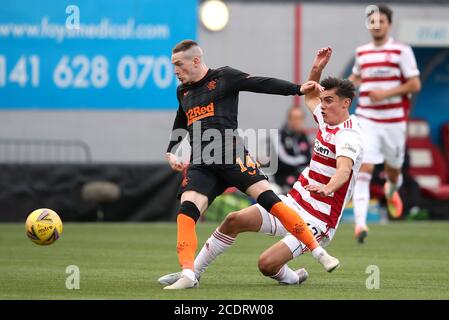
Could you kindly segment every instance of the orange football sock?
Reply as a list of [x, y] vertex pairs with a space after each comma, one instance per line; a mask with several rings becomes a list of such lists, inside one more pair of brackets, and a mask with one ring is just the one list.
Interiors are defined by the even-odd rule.
[[194, 270], [194, 258], [197, 247], [197, 237], [195, 227], [195, 221], [191, 217], [184, 214], [180, 213], [177, 218], [177, 248], [178, 260], [183, 270], [184, 269], [189, 269]]
[[274, 216], [279, 219], [286, 229], [299, 240], [307, 246], [311, 251], [318, 247], [319, 245], [312, 233], [303, 219], [292, 209], [282, 202], [278, 202], [271, 208], [270, 213]]

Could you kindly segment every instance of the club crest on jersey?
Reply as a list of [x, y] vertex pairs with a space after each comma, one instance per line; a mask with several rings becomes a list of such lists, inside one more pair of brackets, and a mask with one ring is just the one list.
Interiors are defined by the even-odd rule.
[[326, 142], [330, 142], [332, 137], [332, 134], [330, 133], [328, 134], [324, 137], [324, 141]]
[[207, 87], [209, 91], [210, 89], [210, 91], [215, 89], [216, 87], [216, 80], [211, 80], [213, 81], [208, 82]]

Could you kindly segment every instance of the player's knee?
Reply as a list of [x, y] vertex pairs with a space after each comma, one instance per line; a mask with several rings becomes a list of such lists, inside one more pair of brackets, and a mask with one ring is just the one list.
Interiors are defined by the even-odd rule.
[[240, 230], [242, 224], [241, 217], [240, 213], [237, 210], [236, 212], [232, 212], [227, 215], [222, 225], [222, 230], [231, 233], [238, 233]]
[[278, 272], [278, 264], [273, 258], [268, 255], [264, 254], [262, 254], [259, 258], [258, 263], [258, 267], [261, 273], [266, 276], [272, 276]]

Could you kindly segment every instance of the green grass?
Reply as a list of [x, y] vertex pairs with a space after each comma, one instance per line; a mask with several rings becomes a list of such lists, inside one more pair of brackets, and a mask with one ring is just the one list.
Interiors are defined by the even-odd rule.
[[[329, 274], [308, 254], [293, 261], [290, 265], [293, 269], [304, 266], [308, 269], [310, 278], [300, 286], [282, 286], [260, 274], [257, 268], [257, 260], [260, 253], [278, 239], [260, 234], [241, 234], [231, 249], [208, 268], [201, 280], [201, 286], [198, 290], [165, 291], [156, 281], [159, 276], [179, 270], [175, 248], [176, 236], [176, 225], [167, 223], [148, 223], [87, 224], [65, 223], [62, 238], [49, 247], [39, 247], [26, 238], [23, 224], [0, 224], [0, 299], [263, 299], [449, 299], [449, 222], [409, 222], [384, 225], [372, 225], [370, 234], [365, 245], [359, 245], [354, 241], [352, 225], [342, 224], [328, 250], [342, 261], [340, 269]], [[80, 290], [68, 290], [65, 285], [67, 265], [77, 265], [80, 270]], [[380, 270], [380, 289], [368, 290], [365, 285], [368, 275], [365, 271], [368, 265], [377, 265]], [[198, 239], [201, 246], [217, 224], [198, 224]]]

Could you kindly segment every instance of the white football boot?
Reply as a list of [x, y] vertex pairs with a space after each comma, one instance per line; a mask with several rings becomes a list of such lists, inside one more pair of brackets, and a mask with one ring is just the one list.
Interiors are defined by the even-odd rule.
[[298, 283], [296, 284], [300, 284], [307, 280], [309, 275], [308, 274], [307, 270], [304, 268], [303, 268], [293, 271], [298, 274], [299, 278]]
[[158, 282], [163, 285], [170, 285], [174, 283], [181, 278], [182, 274], [182, 272], [174, 272], [176, 273], [171, 273], [163, 276], [158, 279]]
[[[163, 276], [158, 279], [158, 282], [163, 285], [171, 285], [177, 281], [182, 277], [182, 272], [174, 272], [176, 273], [171, 273]], [[198, 283], [197, 282], [196, 286], [199, 286], [200, 277], [198, 275], [197, 277]]]
[[186, 276], [181, 274], [181, 276], [177, 281], [170, 285], [163, 288], [163, 289], [170, 290], [188, 289], [193, 288], [197, 288], [198, 286], [198, 280], [195, 279], [193, 280]]
[[302, 283], [307, 280], [308, 276], [308, 273], [305, 268], [302, 268], [294, 271], [298, 276], [299, 277], [298, 282], [292, 284], [283, 282], [280, 281], [279, 284], [284, 285], [298, 285]]
[[331, 272], [336, 269], [340, 266], [340, 263], [338, 259], [334, 257], [333, 257], [326, 252], [322, 252], [319, 257], [318, 260], [323, 266], [327, 272]]

